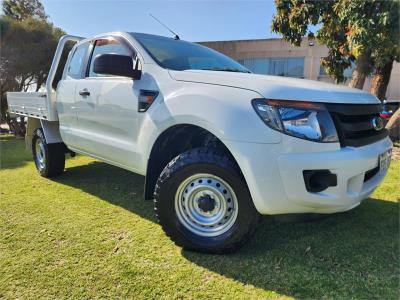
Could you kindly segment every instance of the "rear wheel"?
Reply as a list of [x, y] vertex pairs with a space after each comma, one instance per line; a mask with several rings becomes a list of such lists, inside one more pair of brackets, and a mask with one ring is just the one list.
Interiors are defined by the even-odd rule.
[[158, 180], [155, 193], [155, 209], [160, 223], [165, 231], [178, 245], [188, 249], [212, 253], [224, 253], [234, 251], [244, 244], [254, 231], [257, 225], [259, 215], [254, 206], [244, 179], [238, 167], [228, 155], [211, 148], [196, 148], [179, 155], [166, 166]]
[[47, 144], [43, 131], [40, 127], [34, 133], [32, 141], [32, 148], [33, 158], [35, 162], [36, 167], [41, 176], [46, 177], [54, 177], [59, 175], [63, 172], [65, 165], [65, 147], [63, 143]]

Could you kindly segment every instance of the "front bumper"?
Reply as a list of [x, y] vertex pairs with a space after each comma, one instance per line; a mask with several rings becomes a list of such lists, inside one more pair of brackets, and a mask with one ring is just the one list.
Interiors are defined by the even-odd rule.
[[[237, 161], [244, 175], [257, 210], [263, 214], [312, 213], [331, 213], [349, 210], [357, 205], [371, 194], [386, 175], [386, 171], [377, 173], [368, 180], [364, 180], [365, 173], [377, 167], [379, 155], [390, 149], [392, 145], [389, 137], [369, 145], [357, 148], [349, 147], [340, 148], [339, 144], [322, 144], [310, 142], [286, 136], [281, 144], [263, 144], [234, 142], [226, 141], [228, 147]], [[303, 175], [303, 170], [317, 170], [326, 169], [337, 175], [337, 185], [317, 193], [307, 191]]]

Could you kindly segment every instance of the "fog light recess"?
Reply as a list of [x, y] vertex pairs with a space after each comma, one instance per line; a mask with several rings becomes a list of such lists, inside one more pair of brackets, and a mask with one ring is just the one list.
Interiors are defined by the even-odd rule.
[[307, 191], [315, 193], [324, 191], [325, 190], [329, 187], [336, 186], [337, 184], [337, 178], [336, 174], [331, 173], [329, 170], [304, 170], [303, 173], [304, 180]]

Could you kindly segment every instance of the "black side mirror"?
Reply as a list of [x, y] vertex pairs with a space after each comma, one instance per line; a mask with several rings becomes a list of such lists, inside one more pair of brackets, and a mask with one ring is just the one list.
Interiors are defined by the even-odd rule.
[[133, 60], [131, 57], [122, 55], [114, 54], [101, 54], [96, 56], [94, 62], [93, 71], [96, 73], [110, 75], [129, 77], [135, 80], [140, 80], [142, 71], [138, 70], [135, 70], [133, 64]]

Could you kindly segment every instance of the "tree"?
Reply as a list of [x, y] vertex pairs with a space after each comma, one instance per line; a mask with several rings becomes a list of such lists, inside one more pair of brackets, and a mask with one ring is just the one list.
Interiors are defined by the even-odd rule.
[[338, 14], [339, 19], [346, 20], [348, 29], [346, 33], [346, 40], [351, 54], [358, 60], [361, 54], [369, 54], [375, 75], [372, 82], [371, 92], [377, 96], [380, 100], [384, 99], [389, 82], [394, 60], [399, 61], [400, 55], [400, 47], [399, 43], [400, 37], [400, 25], [399, 21], [400, 3], [398, 0], [387, 1], [379, 0], [370, 1], [358, 0], [339, 0], [335, 8]]
[[273, 19], [272, 30], [279, 33], [283, 34], [284, 38], [293, 44], [300, 45], [302, 36], [308, 35], [314, 38], [314, 34], [309, 27], [313, 25], [318, 27], [316, 35], [318, 42], [327, 46], [329, 50], [328, 56], [322, 60], [322, 64], [326, 67], [327, 73], [333, 77], [338, 82], [344, 81], [343, 70], [350, 66], [353, 61], [357, 63], [350, 82], [350, 86], [362, 89], [367, 76], [374, 70], [376, 74], [374, 78], [372, 92], [383, 100], [389, 80], [392, 66], [394, 60], [399, 60], [399, 1], [372, 0], [368, 1], [362, 0], [333, 0], [323, 1], [301, 0], [275, 0], [277, 12]]
[[3, 11], [5, 15], [10, 17], [16, 20], [22, 21], [28, 18], [33, 18], [43, 20], [47, 20], [47, 16], [45, 12], [44, 8], [42, 4], [39, 0], [3, 0]]
[[[17, 122], [8, 113], [8, 107], [6, 97], [6, 92], [11, 91], [26, 91], [33, 88], [38, 91], [45, 82], [49, 71], [54, 53], [59, 39], [64, 33], [61, 29], [54, 27], [51, 23], [47, 22], [43, 7], [39, 1], [23, 1], [12, 0], [3, 2], [3, 8], [5, 15], [0, 17], [0, 33], [1, 37], [0, 42], [1, 55], [0, 66], [0, 80], [1, 88], [0, 92], [1, 110], [1, 122], [7, 122], [11, 130], [18, 135], [24, 134], [24, 126], [23, 122]], [[33, 13], [32, 17], [27, 16], [27, 12]], [[21, 7], [27, 3], [29, 4], [27, 8]]]
[[[282, 34], [284, 39], [296, 46], [300, 46], [303, 37], [307, 35], [311, 39], [316, 38], [318, 42], [328, 47], [328, 56], [322, 59], [322, 63], [325, 67], [327, 73], [334, 78], [336, 82], [343, 82], [345, 79], [342, 72], [347, 68], [351, 66], [352, 58], [348, 53], [348, 48], [346, 42], [346, 29], [345, 22], [341, 22], [333, 6], [336, 1], [330, 0], [326, 1], [298, 0], [275, 0], [276, 9], [277, 11], [273, 18], [272, 27], [272, 31]], [[320, 27], [315, 34], [312, 30], [313, 26]]]

